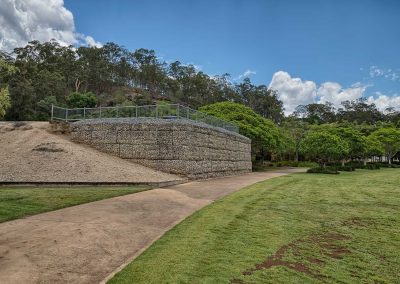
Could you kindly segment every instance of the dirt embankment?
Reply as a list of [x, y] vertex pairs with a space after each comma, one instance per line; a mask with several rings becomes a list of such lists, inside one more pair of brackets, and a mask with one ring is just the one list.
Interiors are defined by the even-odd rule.
[[7, 122], [0, 122], [0, 181], [37, 182], [160, 182], [177, 180], [182, 178], [175, 175], [160, 172], [98, 151], [87, 146], [72, 142], [67, 135], [50, 133], [48, 122], [11, 123]]

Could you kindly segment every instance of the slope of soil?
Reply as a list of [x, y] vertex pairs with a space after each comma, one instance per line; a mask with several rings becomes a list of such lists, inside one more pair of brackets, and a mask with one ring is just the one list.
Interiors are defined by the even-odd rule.
[[155, 182], [162, 182], [183, 179], [178, 176], [157, 171], [98, 151], [87, 146], [71, 142], [66, 135], [49, 133], [49, 122], [11, 123], [2, 122], [0, 126], [0, 181], [37, 182]]

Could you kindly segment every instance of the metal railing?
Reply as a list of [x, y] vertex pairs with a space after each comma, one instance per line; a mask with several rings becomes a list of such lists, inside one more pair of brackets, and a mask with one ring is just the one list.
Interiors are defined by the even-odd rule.
[[74, 121], [89, 119], [123, 118], [148, 118], [171, 119], [186, 119], [204, 123], [210, 125], [223, 128], [230, 131], [238, 133], [239, 131], [238, 127], [234, 124], [218, 118], [178, 104], [168, 104], [166, 105], [155, 105], [133, 106], [100, 107], [94, 108], [72, 108], [74, 109], [60, 107], [52, 105], [51, 110], [51, 120]]

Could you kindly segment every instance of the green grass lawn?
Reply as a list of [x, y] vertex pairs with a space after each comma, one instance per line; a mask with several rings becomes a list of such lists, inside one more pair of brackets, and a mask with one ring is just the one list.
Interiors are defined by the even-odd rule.
[[108, 283], [400, 283], [400, 169], [383, 169], [374, 171], [361, 170], [337, 175], [297, 174], [268, 180], [246, 188], [235, 193], [204, 208], [188, 218], [167, 233]]
[[23, 187], [8, 188], [0, 187], [0, 222], [2, 222], [44, 212], [50, 211], [71, 206], [126, 194], [134, 193], [148, 189], [146, 186], [137, 186], [133, 187], [85, 187], [79, 188], [75, 187], [63, 188], [27, 188]]

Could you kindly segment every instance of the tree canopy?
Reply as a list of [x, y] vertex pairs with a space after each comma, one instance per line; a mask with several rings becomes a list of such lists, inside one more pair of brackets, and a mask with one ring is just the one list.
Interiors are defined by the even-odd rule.
[[238, 103], [230, 102], [221, 102], [204, 106], [200, 108], [200, 111], [220, 118], [232, 122], [238, 126], [240, 133], [252, 139], [252, 150], [254, 155], [260, 154], [260, 152], [265, 151], [273, 152], [278, 150], [280, 146], [284, 143], [282, 133], [280, 130], [271, 120], [264, 118], [252, 110], [251, 108]]
[[0, 56], [0, 118], [2, 118], [5, 116], [7, 109], [11, 107], [11, 100], [9, 96], [9, 90], [8, 85], [5, 81], [4, 83], [4, 78], [6, 78], [10, 76], [16, 72], [17, 70], [11, 63], [7, 62], [3, 56]]
[[332, 134], [327, 131], [314, 131], [309, 133], [301, 143], [300, 147], [300, 151], [304, 154], [311, 158], [316, 160], [320, 163], [324, 164], [327, 162], [334, 161], [340, 159], [348, 154], [350, 149], [348, 143], [337, 135]]
[[400, 151], [400, 130], [396, 128], [392, 127], [388, 127], [384, 128], [381, 128], [377, 130], [371, 134], [371, 138], [380, 143], [381, 144], [384, 151], [388, 158], [389, 164], [391, 164], [391, 160], [395, 154], [399, 151]]
[[229, 74], [210, 76], [190, 64], [186, 65], [176, 61], [170, 63], [160, 60], [154, 50], [141, 48], [134, 51], [130, 51], [124, 47], [114, 43], [107, 43], [100, 48], [81, 46], [77, 48], [70, 46], [61, 46], [55, 41], [45, 42], [33, 41], [24, 47], [16, 48], [13, 53], [8, 56], [8, 63], [17, 70], [13, 76], [6, 74], [0, 74], [0, 82], [9, 85], [11, 106], [6, 116], [7, 120], [29, 120], [46, 119], [42, 109], [44, 102], [53, 101], [60, 105], [66, 105], [71, 93], [93, 93], [96, 97], [97, 105], [106, 106], [114, 106], [120, 104], [150, 104], [162, 100], [183, 104], [196, 108], [212, 103], [224, 101], [231, 101], [245, 104], [262, 116], [278, 122], [283, 118], [283, 106], [276, 93], [264, 85], [255, 85], [247, 78], [242, 82], [232, 83]]

